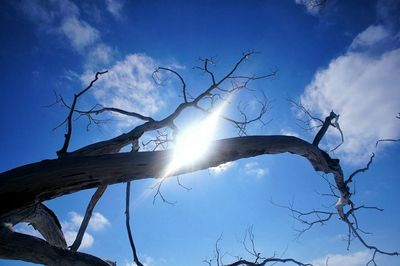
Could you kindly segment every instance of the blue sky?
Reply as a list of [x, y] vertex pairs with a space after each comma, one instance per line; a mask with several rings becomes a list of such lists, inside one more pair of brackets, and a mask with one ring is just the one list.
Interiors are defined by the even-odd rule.
[[[249, 128], [249, 134], [292, 134], [311, 141], [314, 133], [302, 130], [297, 124], [297, 112], [286, 99], [297, 100], [321, 118], [334, 109], [339, 115], [346, 142], [331, 156], [340, 158], [346, 174], [365, 164], [373, 150], [378, 155], [370, 170], [357, 179], [357, 194], [352, 198], [357, 204], [376, 205], [386, 210], [382, 213], [366, 212], [359, 214], [359, 220], [365, 230], [375, 234], [365, 236], [368, 242], [390, 251], [400, 249], [399, 174], [398, 156], [400, 145], [383, 144], [376, 151], [375, 142], [379, 138], [400, 138], [400, 121], [394, 117], [400, 112], [400, 40], [399, 1], [328, 1], [323, 9], [310, 9], [301, 1], [126, 1], [118, 0], [90, 1], [54, 0], [50, 1], [1, 1], [0, 6], [0, 78], [1, 88], [0, 119], [2, 127], [0, 134], [0, 171], [48, 158], [54, 158], [63, 141], [63, 128], [52, 131], [65, 117], [67, 110], [59, 106], [45, 107], [55, 101], [53, 90], [62, 95], [67, 101], [91, 79], [95, 70], [111, 70], [80, 103], [80, 108], [90, 108], [95, 102], [135, 111], [158, 118], [165, 117], [181, 100], [179, 83], [165, 74], [160, 85], [154, 83], [150, 76], [157, 66], [167, 66], [179, 71], [186, 80], [191, 94], [196, 95], [210, 84], [207, 77], [191, 68], [199, 64], [198, 57], [214, 57], [217, 64], [215, 71], [219, 76], [228, 71], [243, 52], [254, 49], [259, 52], [241, 67], [241, 73], [262, 75], [278, 69], [277, 77], [250, 83], [251, 90], [236, 97], [226, 111], [235, 117], [235, 104], [248, 105], [248, 115], [255, 115], [254, 100], [263, 91], [272, 105], [265, 119], [271, 122], [264, 126], [256, 123]], [[336, 201], [319, 196], [316, 192], [329, 192], [326, 183], [304, 159], [288, 155], [275, 155], [241, 160], [224, 167], [181, 176], [180, 181], [192, 190], [186, 191], [172, 178], [162, 186], [163, 195], [175, 205], [164, 204], [159, 198], [153, 206], [153, 180], [134, 181], [132, 195], [132, 224], [139, 255], [147, 266], [174, 265], [202, 265], [204, 259], [213, 257], [215, 241], [222, 235], [221, 250], [233, 255], [248, 256], [241, 243], [247, 229], [252, 225], [257, 249], [265, 256], [279, 254], [323, 266], [328, 256], [331, 265], [365, 265], [372, 255], [355, 240], [348, 251], [342, 238], [348, 233], [345, 224], [334, 218], [324, 226], [317, 226], [297, 240], [295, 228], [302, 228], [290, 216], [288, 211], [274, 206], [271, 201], [282, 204], [292, 201], [299, 209], [306, 210], [328, 206]], [[114, 261], [123, 266], [133, 265], [124, 223], [124, 185], [114, 185], [108, 189], [96, 208], [93, 220], [81, 250]], [[93, 190], [68, 195], [45, 203], [58, 215], [67, 238], [73, 238]], [[86, 120], [78, 120], [70, 150], [126, 132], [141, 121], [114, 116], [107, 124], [86, 131]], [[236, 136], [236, 130], [221, 120], [216, 138]], [[331, 129], [322, 144], [327, 151], [337, 144], [339, 135]], [[181, 128], [202, 117], [189, 110], [177, 123]], [[400, 259], [378, 256], [377, 261], [380, 265], [400, 265]], [[30, 265], [22, 262], [0, 261], [0, 265]], [[28, 226], [19, 226], [18, 230], [34, 233]], [[232, 260], [231, 255], [225, 255], [224, 262]]]

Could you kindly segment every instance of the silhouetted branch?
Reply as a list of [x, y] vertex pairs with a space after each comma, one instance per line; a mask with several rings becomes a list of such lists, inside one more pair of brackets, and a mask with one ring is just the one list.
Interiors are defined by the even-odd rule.
[[330, 114], [330, 115], [325, 118], [325, 121], [324, 121], [322, 126], [316, 135], [313, 141], [313, 145], [319, 146], [318, 145], [322, 139], [329, 127], [332, 123], [332, 120], [338, 117], [332, 110]]
[[372, 154], [366, 166], [366, 167], [358, 169], [351, 174], [350, 175], [346, 181], [344, 182], [347, 184], [351, 183], [353, 180], [354, 176], [356, 176], [356, 175], [364, 172], [367, 171], [372, 163], [375, 156], [375, 153], [372, 153]]
[[74, 95], [73, 103], [72, 104], [69, 113], [67, 117], [67, 131], [65, 135], [65, 140], [63, 145], [61, 149], [57, 151], [58, 158], [59, 157], [64, 156], [67, 152], [70, 141], [70, 140], [72, 133], [72, 118], [78, 98], [88, 91], [98, 79], [100, 75], [102, 75], [108, 72], [109, 71], [105, 71], [101, 72], [96, 72], [95, 77], [86, 88], [81, 91], [77, 94]]
[[163, 67], [159, 67], [153, 72], [153, 76], [157, 74], [160, 70], [164, 70], [165, 71], [170, 72], [177, 76], [182, 84], [182, 93], [184, 100], [185, 103], [189, 102], [188, 101], [186, 91], [186, 84], [182, 76], [177, 72], [176, 71], [169, 68]]
[[[143, 115], [136, 112], [132, 112], [124, 110], [119, 108], [111, 107], [104, 107], [98, 104], [96, 104], [93, 108], [87, 111], [79, 110], [75, 109], [75, 113], [76, 112], [82, 115], [86, 115], [88, 116], [92, 114], [97, 115], [98, 115], [105, 112], [111, 112], [116, 113], [127, 116], [136, 118], [145, 121], [154, 121], [154, 119], [150, 117], [146, 116]], [[66, 107], [70, 108], [69, 106]]]
[[[279, 258], [274, 256], [266, 258], [261, 256], [261, 253], [257, 252], [255, 247], [254, 240], [254, 235], [252, 232], [252, 226], [247, 231], [244, 239], [242, 243], [245, 249], [254, 259], [254, 260], [243, 259], [243, 258], [236, 256], [231, 256], [235, 258], [235, 261], [226, 264], [221, 261], [225, 254], [230, 254], [226, 252], [221, 256], [221, 251], [219, 247], [219, 243], [222, 238], [222, 234], [217, 240], [215, 246], [215, 253], [213, 258], [202, 261], [211, 266], [215, 260], [216, 266], [258, 266], [273, 265], [277, 263], [290, 263], [295, 265], [304, 266], [313, 266], [310, 264], [301, 262], [292, 258]], [[246, 242], [247, 234], [252, 247], [249, 249], [245, 243]]]
[[309, 211], [307, 212], [303, 212], [298, 210], [293, 207], [293, 203], [290, 203], [288, 206], [284, 205], [277, 204], [271, 201], [272, 204], [278, 207], [283, 208], [288, 210], [293, 214], [290, 216], [303, 225], [305, 225], [305, 227], [295, 231], [298, 231], [298, 236], [296, 237], [299, 237], [304, 233], [312, 228], [313, 226], [318, 224], [323, 225], [328, 221], [334, 216], [338, 213], [316, 210]]
[[93, 210], [99, 200], [105, 191], [107, 187], [106, 185], [100, 185], [95, 192], [92, 197], [89, 203], [85, 212], [85, 214], [79, 229], [75, 240], [71, 246], [71, 250], [75, 251], [78, 250], [81, 244], [83, 237], [92, 215]]
[[143, 266], [138, 257], [135, 245], [132, 234], [130, 226], [130, 185], [130, 181], [127, 182], [126, 191], [126, 212], [125, 210], [126, 218], [126, 226], [129, 240], [133, 255], [134, 262], [139, 266]]

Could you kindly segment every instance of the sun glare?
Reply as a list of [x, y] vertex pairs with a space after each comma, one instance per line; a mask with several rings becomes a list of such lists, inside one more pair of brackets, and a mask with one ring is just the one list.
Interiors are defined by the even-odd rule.
[[[204, 157], [209, 150], [211, 142], [215, 136], [216, 130], [217, 130], [218, 120], [228, 101], [227, 100], [203, 120], [194, 124], [193, 125], [181, 130], [177, 137], [173, 152], [173, 157], [168, 166], [159, 178], [155, 180], [153, 185], [150, 187], [154, 187], [161, 182], [165, 181], [167, 177], [173, 174], [173, 172], [184, 166], [194, 163]], [[142, 192], [138, 199], [140, 201], [145, 199], [150, 195], [152, 190]]]
[[183, 130], [178, 134], [176, 142], [174, 149], [174, 153], [173, 158], [167, 170], [167, 175], [183, 166], [191, 164], [204, 157], [209, 149], [211, 141], [215, 135], [219, 117], [225, 106], [224, 103], [213, 112], [209, 115], [202, 121], [191, 126]]

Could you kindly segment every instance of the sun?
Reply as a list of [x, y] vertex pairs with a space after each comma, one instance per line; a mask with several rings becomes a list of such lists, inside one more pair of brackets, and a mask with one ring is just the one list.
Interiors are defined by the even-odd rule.
[[[181, 130], [176, 139], [173, 151], [172, 159], [161, 176], [156, 179], [151, 187], [153, 187], [164, 181], [182, 167], [192, 164], [205, 157], [210, 149], [211, 142], [215, 137], [221, 115], [228, 101], [225, 101], [201, 121], [196, 123]], [[146, 198], [151, 194], [151, 190], [143, 192], [139, 197], [139, 201]]]
[[173, 154], [172, 160], [167, 169], [167, 175], [184, 166], [192, 164], [201, 159], [206, 155], [209, 150], [211, 142], [215, 135], [221, 113], [225, 107], [226, 102], [222, 104], [202, 121], [184, 129], [177, 136]]

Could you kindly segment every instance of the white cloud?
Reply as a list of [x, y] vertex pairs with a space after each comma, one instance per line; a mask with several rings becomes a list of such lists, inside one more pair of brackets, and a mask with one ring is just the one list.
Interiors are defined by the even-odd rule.
[[[81, 249], [89, 248], [93, 245], [94, 241], [94, 240], [93, 236], [89, 233], [85, 232], [80, 246]], [[72, 245], [75, 240], [77, 235], [77, 231], [66, 230], [62, 232], [64, 232], [64, 236], [68, 246]]]
[[100, 37], [99, 31], [81, 18], [79, 7], [71, 1], [65, 0], [57, 0], [44, 2], [32, 0], [33, 1], [24, 1], [21, 5], [22, 9], [34, 23], [38, 24], [39, 28], [47, 33], [61, 35], [67, 39], [75, 50], [82, 53], [85, 49], [98, 41]]
[[[152, 74], [156, 68], [156, 62], [149, 56], [142, 54], [129, 54], [124, 60], [116, 62], [109, 70], [107, 74], [102, 76], [96, 84], [97, 89], [93, 91], [95, 97], [99, 104], [109, 107], [114, 107], [148, 116], [153, 115], [165, 105], [165, 103], [158, 90], [152, 78]], [[131, 127], [137, 120], [129, 117], [116, 115], [120, 118], [118, 126], [121, 128]], [[88, 84], [93, 79], [94, 75], [92, 72], [88, 71], [80, 78], [84, 84]]]
[[109, 227], [110, 223], [107, 218], [105, 218], [102, 214], [98, 212], [94, 212], [89, 223], [89, 226], [91, 230], [95, 231], [99, 231], [105, 229], [108, 225]]
[[362, 33], [358, 34], [351, 44], [349, 49], [354, 49], [366, 47], [371, 47], [369, 46], [375, 45], [386, 38], [390, 36], [390, 32], [384, 26], [380, 25], [372, 25], [362, 32]]
[[[71, 245], [74, 241], [76, 237], [78, 231], [84, 217], [78, 213], [74, 211], [68, 212], [68, 220], [61, 223], [64, 234], [67, 244], [67, 245]], [[96, 232], [97, 231], [103, 230], [110, 225], [108, 219], [98, 212], [94, 212], [90, 220], [87, 230], [88, 231]], [[82, 241], [80, 248], [88, 248], [92, 246], [94, 242], [94, 238], [92, 234], [88, 232], [85, 232]]]
[[269, 169], [260, 167], [258, 162], [250, 162], [245, 164], [245, 173], [248, 175], [255, 176], [258, 178], [260, 178], [268, 174], [269, 173]]
[[80, 12], [78, 7], [72, 2], [67, 0], [56, 0], [44, 2], [39, 0], [33, 0], [29, 1], [21, 1], [21, 8], [28, 16], [32, 21], [39, 24], [44, 27], [54, 27], [63, 18], [79, 16]]
[[360, 251], [362, 252], [357, 252], [350, 254], [345, 255], [339, 254], [330, 254], [322, 258], [319, 258], [312, 261], [311, 264], [315, 266], [327, 266], [325, 265], [334, 266], [340, 266], [344, 265], [349, 266], [364, 266], [370, 260], [371, 256], [371, 254], [367, 251]]
[[124, 5], [124, 1], [120, 0], [106, 0], [106, 6], [108, 11], [117, 19], [121, 19], [121, 9], [122, 9]]
[[[110, 223], [107, 218], [102, 215], [102, 214], [98, 212], [94, 212], [89, 222], [88, 229], [89, 230], [96, 231], [100, 231], [104, 229], [108, 226], [110, 225]], [[80, 226], [83, 220], [83, 216], [74, 211], [72, 211], [68, 213], [69, 217], [69, 221], [65, 223], [63, 223], [63, 227], [65, 227], [68, 229], [79, 229]]]
[[[140, 262], [145, 266], [154, 266], [155, 264], [155, 260], [151, 257], [147, 256], [141, 261]], [[130, 262], [126, 262], [125, 266], [136, 266], [138, 265], [134, 262], [128, 263]]]
[[210, 173], [216, 175], [218, 175], [224, 172], [229, 169], [237, 163], [234, 162], [229, 162], [221, 164], [220, 165], [215, 167], [209, 168]]
[[84, 21], [79, 19], [74, 16], [65, 19], [62, 24], [60, 28], [61, 32], [68, 38], [72, 46], [78, 51], [83, 51], [87, 46], [91, 45], [98, 40], [99, 36], [99, 32], [94, 28]]
[[113, 59], [114, 52], [112, 48], [108, 46], [103, 43], [99, 43], [89, 52], [87, 58], [86, 57], [87, 68], [94, 69], [99, 68], [99, 66], [106, 65], [110, 63]]
[[[75, 213], [71, 214], [70, 212], [70, 220], [62, 223], [62, 228], [64, 235], [66, 241], [68, 246], [72, 245], [76, 237], [82, 217]], [[38, 231], [33, 228], [33, 226], [27, 223], [18, 223], [14, 228], [14, 230], [21, 233], [30, 235], [38, 237], [43, 239], [43, 237]], [[93, 236], [89, 233], [85, 232], [82, 241], [80, 248], [84, 249], [92, 246], [94, 242]]]
[[[347, 162], [355, 164], [365, 162], [370, 154], [374, 150], [376, 140], [383, 138], [400, 138], [400, 122], [394, 117], [400, 110], [400, 49], [390, 49], [386, 51], [381, 51], [377, 54], [376, 46], [380, 46], [378, 40], [387, 35], [383, 31], [371, 27], [357, 36], [353, 42], [353, 46], [368, 45], [376, 53], [372, 53], [368, 50], [356, 52], [350, 50], [343, 55], [331, 61], [328, 67], [316, 73], [312, 82], [306, 87], [304, 92], [301, 96], [301, 103], [313, 113], [324, 117], [332, 110], [340, 114], [340, 126], [344, 133], [345, 143], [337, 150], [337, 154]], [[332, 148], [339, 142], [339, 135], [332, 129], [327, 136], [328, 143]], [[371, 37], [372, 32], [378, 32], [376, 37]]]

